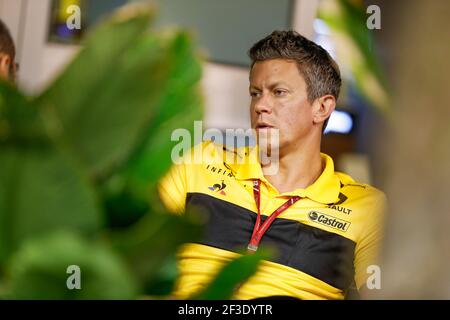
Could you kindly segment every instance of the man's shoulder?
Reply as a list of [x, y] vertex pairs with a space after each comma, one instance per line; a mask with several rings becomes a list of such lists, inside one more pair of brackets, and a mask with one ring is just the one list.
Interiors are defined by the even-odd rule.
[[369, 184], [356, 181], [349, 175], [341, 172], [335, 172], [339, 178], [341, 183], [341, 190], [344, 194], [353, 198], [362, 198], [366, 199], [369, 198], [375, 201], [379, 202], [383, 202], [386, 200], [386, 196], [383, 191]]
[[192, 147], [187, 148], [189, 149], [184, 148], [180, 150], [179, 154], [173, 155], [176, 159], [175, 163], [178, 164], [191, 165], [208, 163], [212, 162], [216, 160], [220, 150], [222, 146], [210, 141], [203, 141], [198, 143]]
[[222, 144], [212, 141], [206, 140], [199, 143], [193, 147], [187, 152], [183, 156], [181, 161], [185, 164], [223, 164], [224, 161], [234, 157], [245, 157], [245, 148], [239, 148]]
[[[354, 222], [360, 221], [364, 227], [367, 223], [375, 225], [381, 225], [386, 213], [387, 201], [386, 195], [379, 189], [369, 184], [358, 182], [351, 178], [349, 175], [341, 173], [337, 173], [341, 181], [340, 197], [339, 197], [342, 202], [339, 205], [351, 210], [351, 217]], [[360, 230], [361, 234], [365, 234], [364, 228]]]

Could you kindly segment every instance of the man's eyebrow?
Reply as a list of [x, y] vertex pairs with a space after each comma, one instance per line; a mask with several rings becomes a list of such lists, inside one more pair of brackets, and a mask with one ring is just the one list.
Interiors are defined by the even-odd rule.
[[272, 89], [280, 86], [285, 87], [290, 87], [286, 82], [282, 81], [279, 81], [275, 82], [269, 85], [269, 88]]
[[[282, 81], [277, 81], [268, 85], [269, 89], [273, 89], [280, 86], [290, 88], [290, 87], [286, 82]], [[256, 89], [256, 90], [260, 90], [260, 88], [258, 86], [250, 84], [249, 89], [249, 90]]]

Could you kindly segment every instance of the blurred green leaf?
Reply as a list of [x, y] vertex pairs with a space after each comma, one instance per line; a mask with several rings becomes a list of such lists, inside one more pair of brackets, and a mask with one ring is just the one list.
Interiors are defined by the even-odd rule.
[[162, 263], [160, 268], [157, 271], [151, 281], [147, 281], [144, 290], [145, 294], [154, 298], [158, 298], [169, 296], [173, 291], [178, 274], [177, 261], [175, 252], [172, 252]]
[[103, 204], [107, 213], [106, 216], [106, 223], [107, 227], [114, 230], [126, 228], [138, 222], [143, 216], [149, 212], [150, 207], [147, 199], [140, 199], [136, 197], [130, 192], [127, 190], [123, 190], [123, 192], [104, 196]]
[[194, 53], [193, 45], [188, 34], [180, 33], [174, 35], [168, 54], [172, 62], [166, 90], [159, 104], [155, 108], [156, 113], [144, 137], [143, 142], [132, 157], [126, 172], [134, 183], [141, 184], [148, 189], [148, 182], [156, 182], [171, 165], [171, 150], [179, 141], [171, 141], [171, 135], [175, 129], [182, 128], [192, 132], [193, 128], [193, 122], [202, 118], [202, 99], [199, 88], [199, 83], [201, 76], [201, 65]]
[[365, 11], [365, 7], [362, 5], [358, 5], [346, 0], [339, 0], [343, 11], [343, 16], [344, 30], [349, 33], [361, 51], [365, 59], [368, 69], [375, 74], [379, 81], [383, 84], [385, 84], [384, 75], [378, 61], [375, 50], [373, 37], [370, 31], [366, 26], [366, 23], [368, 16]]
[[4, 82], [0, 80], [0, 145], [10, 144], [18, 144], [22, 145], [27, 144], [48, 143], [49, 139], [48, 138], [37, 108], [23, 95], [8, 83]]
[[63, 124], [74, 124], [79, 118], [83, 118], [93, 103], [92, 98], [101, 93], [103, 86], [107, 85], [109, 80], [113, 80], [118, 65], [123, 59], [123, 55], [131, 47], [135, 45], [136, 41], [145, 31], [152, 13], [148, 10], [142, 10], [139, 14], [126, 19], [109, 19], [95, 29], [90, 35], [84, 44], [83, 48], [79, 54], [63, 73], [59, 77], [37, 100], [48, 107], [57, 109]]
[[358, 2], [347, 0], [329, 0], [323, 2], [319, 8], [318, 17], [326, 22], [330, 27], [335, 40], [339, 58], [345, 68], [350, 69], [354, 79], [352, 79], [355, 87], [364, 98], [377, 110], [385, 113], [389, 112], [390, 104], [387, 80], [377, 58], [373, 38], [373, 31], [367, 28], [366, 23], [368, 17], [362, 2]]
[[126, 257], [133, 271], [141, 282], [147, 285], [153, 282], [158, 281], [157, 276], [160, 269], [181, 244], [197, 241], [202, 233], [203, 227], [203, 221], [201, 216], [194, 212], [191, 212], [183, 216], [174, 216], [173, 214], [156, 212], [151, 212], [146, 215], [136, 224], [124, 231], [112, 232], [110, 238], [115, 249]]
[[[173, 118], [186, 110], [188, 115], [199, 109], [198, 91], [192, 92], [201, 76], [200, 64], [194, 56], [191, 41], [186, 34], [180, 33], [157, 35], [150, 33], [139, 34], [136, 30], [142, 27], [140, 17], [130, 19], [136, 22], [121, 25], [110, 30], [102, 28], [91, 36], [96, 41], [87, 41], [86, 46], [68, 69], [37, 101], [56, 119], [60, 120], [60, 130], [54, 131], [95, 176], [107, 177], [113, 168], [122, 166], [132, 154], [139, 154], [141, 150], [150, 151], [150, 156], [137, 158], [148, 160], [159, 159], [153, 165], [164, 164], [157, 172], [160, 176], [169, 165], [169, 157], [164, 161], [157, 157], [171, 149], [170, 144], [158, 153], [148, 141], [154, 139], [160, 125], [171, 118], [173, 125], [164, 132], [170, 142], [170, 131], [180, 126], [180, 120], [174, 123]], [[193, 117], [189, 115], [181, 124], [184, 128]], [[112, 50], [104, 53], [101, 49], [111, 46]], [[123, 46], [111, 45], [110, 41], [117, 42]], [[139, 167], [143, 167], [142, 161], [136, 161]], [[156, 136], [158, 141], [163, 140], [161, 136]], [[194, 112], [198, 116], [199, 112]]]
[[135, 145], [154, 112], [152, 105], [158, 101], [160, 84], [166, 81], [169, 59], [165, 56], [166, 50], [163, 43], [154, 36], [144, 32], [151, 12], [144, 12], [114, 25], [108, 22], [93, 33], [78, 56], [62, 75], [36, 100], [47, 112], [60, 121], [59, 130], [54, 130], [54, 135], [63, 141], [86, 166], [91, 174], [103, 175], [126, 159]]
[[[8, 269], [10, 277], [9, 286], [11, 291], [9, 298], [20, 299], [132, 299], [137, 297], [137, 287], [134, 280], [119, 257], [106, 247], [100, 244], [87, 242], [80, 237], [71, 233], [57, 232], [38, 238], [34, 238], [28, 242], [14, 255]], [[73, 273], [67, 273], [67, 268], [72, 265], [78, 266], [80, 270], [80, 279], [81, 289], [68, 289], [67, 280]]]
[[98, 230], [102, 223], [102, 219], [94, 191], [73, 162], [53, 146], [21, 147], [6, 146], [1, 148], [0, 159], [0, 262], [4, 259], [10, 251], [15, 249], [25, 240], [37, 235], [61, 228], [68, 229], [88, 234]]
[[[119, 226], [118, 222], [123, 221], [122, 227], [128, 226], [133, 220], [137, 221], [143, 214], [142, 210], [147, 202], [147, 207], [160, 200], [150, 196], [156, 193], [155, 186], [158, 180], [169, 168], [172, 164], [171, 157], [171, 150], [179, 141], [171, 141], [171, 136], [174, 130], [182, 128], [192, 131], [194, 121], [202, 118], [202, 99], [199, 88], [199, 81], [201, 77], [201, 67], [199, 59], [196, 57], [194, 47], [189, 35], [182, 32], [172, 32], [161, 36], [161, 40], [167, 43], [167, 50], [165, 54], [171, 63], [167, 65], [167, 81], [159, 84], [161, 95], [159, 102], [153, 105], [154, 116], [140, 138], [140, 142], [131, 155], [128, 161], [111, 177], [105, 181], [103, 187], [105, 200], [108, 205], [107, 209], [110, 226]], [[114, 209], [110, 204], [115, 203]]]
[[259, 249], [255, 254], [246, 254], [235, 259], [225, 266], [208, 286], [204, 291], [192, 298], [192, 299], [211, 300], [220, 300], [231, 299], [236, 289], [244, 282], [255, 273], [260, 263], [264, 259], [268, 259], [269, 253]]

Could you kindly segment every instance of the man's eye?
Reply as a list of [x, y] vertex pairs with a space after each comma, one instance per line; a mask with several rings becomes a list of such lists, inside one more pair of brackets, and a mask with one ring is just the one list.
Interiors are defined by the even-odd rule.
[[284, 96], [287, 92], [285, 90], [277, 89], [274, 91], [275, 96]]
[[260, 95], [260, 93], [258, 92], [250, 92], [250, 96], [253, 97], [259, 97]]

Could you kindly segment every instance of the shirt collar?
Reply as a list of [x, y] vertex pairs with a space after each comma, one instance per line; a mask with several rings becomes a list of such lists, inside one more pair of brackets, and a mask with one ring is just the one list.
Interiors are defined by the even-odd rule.
[[[305, 189], [297, 189], [291, 192], [282, 193], [283, 196], [295, 196], [306, 197], [314, 201], [325, 204], [335, 203], [339, 200], [339, 196], [341, 184], [340, 180], [334, 169], [334, 163], [331, 157], [321, 152], [321, 158], [324, 164], [324, 170], [316, 181]], [[259, 153], [257, 147], [244, 147], [232, 152], [239, 154], [235, 159], [241, 160], [226, 164], [234, 173], [236, 179], [241, 180], [259, 179], [263, 181], [267, 181], [264, 176], [261, 167], [259, 159]]]

